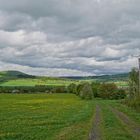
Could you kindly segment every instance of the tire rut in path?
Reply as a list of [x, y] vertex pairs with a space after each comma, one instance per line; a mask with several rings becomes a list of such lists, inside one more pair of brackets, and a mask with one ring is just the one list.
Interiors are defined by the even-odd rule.
[[101, 140], [101, 135], [100, 128], [101, 118], [100, 114], [101, 110], [98, 104], [96, 107], [96, 109], [95, 116], [93, 122], [93, 127], [91, 131], [89, 136], [89, 140]]
[[120, 111], [115, 108], [111, 107], [110, 106], [110, 110], [113, 112], [114, 112], [115, 115], [129, 128], [135, 135], [140, 136], [140, 125], [136, 124], [136, 122], [135, 122], [128, 117], [127, 115]]

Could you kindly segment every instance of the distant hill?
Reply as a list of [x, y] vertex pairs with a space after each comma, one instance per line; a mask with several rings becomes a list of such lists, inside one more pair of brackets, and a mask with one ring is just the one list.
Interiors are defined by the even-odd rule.
[[52, 80], [59, 80], [59, 79], [63, 80], [61, 79], [66, 80], [89, 80], [104, 81], [116, 81], [118, 80], [123, 81], [127, 81], [128, 79], [128, 77], [129, 73], [125, 73], [112, 75], [106, 75], [96, 76], [92, 76], [82, 77], [78, 76], [70, 77], [72, 76], [68, 77], [70, 76], [66, 77], [48, 77], [44, 76], [44, 77], [43, 76], [39, 77], [40, 76], [35, 76], [29, 75], [19, 71], [1, 71], [0, 74], [0, 83], [1, 83], [11, 80], [23, 78], [34, 78], [41, 79], [39, 78], [46, 78]]
[[30, 75], [17, 71], [1, 71], [0, 74], [0, 82], [4, 82], [9, 80], [21, 78], [35, 78], [35, 76]]
[[9, 77], [22, 78], [31, 78], [36, 76], [29, 75], [19, 71], [3, 71], [1, 72], [0, 73], [0, 77]]
[[129, 73], [122, 73], [122, 74], [108, 75], [94, 76], [80, 77], [81, 76], [67, 77], [62, 77], [65, 78], [76, 80], [90, 80], [105, 81], [109, 81], [124, 80], [124, 81], [128, 80]]

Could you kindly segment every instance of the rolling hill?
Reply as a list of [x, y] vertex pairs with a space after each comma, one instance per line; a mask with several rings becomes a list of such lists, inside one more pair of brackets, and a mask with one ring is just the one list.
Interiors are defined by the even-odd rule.
[[4, 71], [0, 72], [0, 77], [10, 77], [8, 78], [12, 77], [15, 78], [13, 77], [18, 78], [29, 78], [34, 77], [36, 76], [32, 76], [19, 71]]
[[1, 71], [0, 74], [0, 82], [5, 82], [9, 80], [12, 80], [22, 78], [35, 78], [35, 76], [30, 75], [17, 71]]
[[[125, 82], [126, 85], [126, 81], [128, 80], [128, 73], [112, 75], [93, 76], [85, 77], [51, 77], [43, 76], [45, 77], [35, 76], [29, 75], [19, 71], [3, 71], [1, 72], [0, 73], [0, 86], [27, 86], [44, 85], [69, 85], [71, 83], [77, 83], [77, 82], [86, 80], [90, 81], [95, 80], [93, 81], [110, 82], [119, 82], [119, 86], [121, 82]], [[121, 83], [122, 84], [123, 84], [125, 83]]]
[[27, 86], [44, 85], [51, 85], [56, 86], [69, 85], [71, 83], [75, 82], [75, 83], [79, 81], [70, 79], [55, 77], [39, 76], [34, 76], [30, 75], [17, 71], [3, 71], [1, 72], [0, 73], [0, 86]]
[[[59, 77], [51, 77], [43, 76], [49, 79], [62, 79], [67, 80], [65, 79], [80, 80], [93, 80], [91, 79], [95, 80], [93, 79], [98, 80], [108, 81], [112, 80], [110, 81], [119, 80], [127, 80], [129, 75], [129, 73], [123, 73], [121, 74], [109, 75], [93, 76], [81, 77], [83, 76], [75, 76]], [[19, 71], [1, 71], [0, 74], [0, 82], [2, 79], [9, 80], [13, 79], [26, 78], [39, 78], [39, 76], [37, 76], [29, 75]]]
[[62, 77], [65, 78], [79, 80], [90, 80], [105, 81], [118, 81], [116, 80], [124, 81], [128, 80], [129, 73], [122, 73], [122, 74], [108, 75], [94, 76], [82, 77], [78, 76], [72, 77]]

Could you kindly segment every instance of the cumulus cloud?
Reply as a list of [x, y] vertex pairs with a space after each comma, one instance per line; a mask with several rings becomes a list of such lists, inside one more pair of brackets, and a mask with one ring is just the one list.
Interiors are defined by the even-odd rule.
[[17, 69], [29, 73], [40, 75], [60, 76], [61, 75], [92, 75], [109, 74], [125, 72], [129, 71], [132, 67], [137, 65], [137, 59], [133, 57], [140, 54], [140, 15], [139, 0], [92, 0], [60, 0], [42, 0], [38, 1], [30, 0], [13, 0], [11, 3], [7, 0], [0, 0], [0, 52], [0, 61], [1, 65], [0, 70]]

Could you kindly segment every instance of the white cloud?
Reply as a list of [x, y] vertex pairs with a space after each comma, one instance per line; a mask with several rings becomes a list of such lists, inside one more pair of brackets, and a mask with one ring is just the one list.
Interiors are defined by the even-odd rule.
[[69, 69], [65, 69], [51, 68], [33, 68], [28, 66], [24, 66], [16, 64], [4, 63], [0, 61], [0, 71], [9, 70], [20, 70], [20, 71], [31, 75], [46, 76], [50, 76], [54, 77], [61, 76], [90, 76], [94, 74], [92, 73], [84, 72], [76, 70]]
[[15, 69], [22, 70], [25, 72], [37, 74], [58, 75], [74, 75], [109, 74], [128, 71], [133, 67], [137, 65], [137, 60], [132, 56], [140, 54], [140, 15], [139, 0], [97, 0], [86, 0], [66, 0], [68, 1], [60, 0], [42, 0], [38, 1], [30, 0], [13, 0], [11, 3], [7, 0], [0, 0], [0, 53], [1, 69]]
[[3, 31], [5, 30], [0, 30], [0, 41], [1, 45], [6, 46], [24, 46], [38, 44], [44, 44], [46, 42], [47, 38], [46, 34], [45, 34], [42, 32], [37, 32], [39, 31], [33, 32], [29, 32], [22, 30], [18, 30], [13, 32]]

